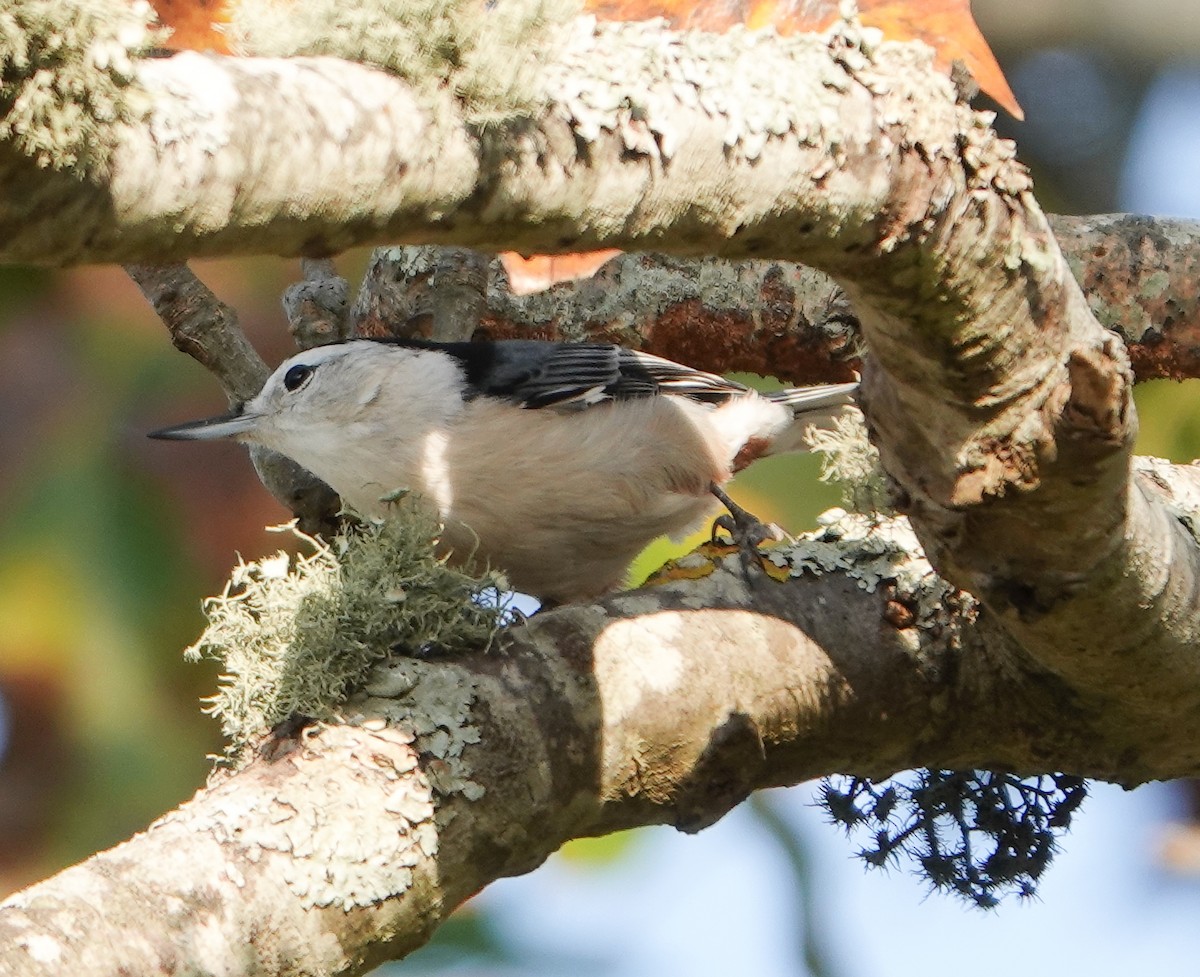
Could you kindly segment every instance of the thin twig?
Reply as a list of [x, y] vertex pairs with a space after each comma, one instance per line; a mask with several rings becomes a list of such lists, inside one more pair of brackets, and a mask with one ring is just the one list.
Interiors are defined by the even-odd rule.
[[[237, 313], [206, 287], [184, 263], [164, 265], [126, 265], [126, 271], [143, 292], [168, 330], [175, 346], [198, 361], [218, 380], [231, 404], [239, 404], [256, 395], [271, 372], [240, 329]], [[333, 490], [288, 458], [255, 446], [250, 446], [251, 459], [263, 485], [298, 518], [301, 529], [311, 534], [327, 532], [336, 527], [340, 502]]]
[[337, 274], [333, 261], [328, 259], [301, 259], [303, 280], [288, 287], [282, 295], [283, 308], [298, 347], [304, 349], [345, 339], [350, 333], [348, 317], [348, 282]]
[[132, 264], [125, 266], [125, 270], [139, 287], [169, 331], [173, 344], [201, 364], [218, 380], [231, 404], [243, 402], [257, 393], [271, 372], [240, 328], [238, 316], [235, 310], [223, 302], [183, 263], [162, 265]]

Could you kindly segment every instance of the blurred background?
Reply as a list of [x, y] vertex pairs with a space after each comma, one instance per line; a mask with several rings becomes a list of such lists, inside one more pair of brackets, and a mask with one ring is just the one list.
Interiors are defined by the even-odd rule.
[[[146, 441], [146, 430], [225, 409], [217, 387], [196, 364], [174, 350], [138, 290], [116, 269], [49, 271], [1, 268], [0, 293], [0, 894], [14, 890], [127, 836], [201, 787], [218, 743], [216, 724], [200, 713], [199, 700], [216, 686], [213, 664], [184, 664], [179, 653], [201, 629], [200, 599], [220, 589], [237, 553], [257, 556], [280, 546], [263, 528], [288, 517], [259, 486], [241, 449], [227, 445], [187, 446]], [[903, 868], [870, 872], [853, 858], [854, 845], [826, 824], [807, 786], [763, 794], [696, 838], [654, 828], [571, 845], [534, 874], [492, 886], [457, 915], [432, 944], [389, 974], [756, 975], [826, 974], [839, 977], [943, 973], [969, 966], [974, 974], [1189, 972], [1200, 950], [1200, 885], [1164, 854], [1193, 813], [1191, 787], [1166, 783], [1129, 792], [1097, 785], [1034, 902], [1009, 901], [987, 914], [935, 895]], [[1200, 218], [1200, 2], [1188, 0], [973, 0], [975, 13], [1028, 115], [1025, 124], [1000, 118], [1000, 130], [1016, 139], [1047, 210], [1071, 213], [1131, 211]], [[299, 273], [294, 263], [257, 260], [198, 264], [201, 277], [240, 312], [253, 341], [272, 364], [290, 352], [277, 296]], [[767, 461], [737, 486], [741, 502], [797, 531], [837, 498], [813, 479], [814, 465]], [[1200, 399], [1192, 383], [1140, 387], [1143, 452], [1185, 461], [1200, 455]], [[352, 282], [364, 259], [360, 253], [341, 262]]]

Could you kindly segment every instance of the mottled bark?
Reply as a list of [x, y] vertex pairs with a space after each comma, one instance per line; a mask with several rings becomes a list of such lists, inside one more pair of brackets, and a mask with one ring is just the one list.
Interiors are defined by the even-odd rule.
[[1200, 377], [1200, 222], [1133, 215], [1099, 215], [1087, 217], [1051, 217], [1052, 227], [1099, 323], [1119, 333], [1125, 342], [1138, 380], [1157, 378], [1182, 379]]
[[[793, 384], [842, 381], [862, 366], [858, 318], [843, 290], [822, 272], [786, 261], [685, 258], [653, 253], [626, 254], [613, 258], [592, 278], [562, 283], [536, 294], [515, 295], [508, 289], [500, 261], [490, 261], [484, 307], [470, 309], [462, 328], [478, 324], [478, 335], [493, 338], [537, 337], [570, 341], [610, 341], [641, 348], [714, 372], [743, 371], [774, 376]], [[1200, 222], [1127, 215], [1084, 217], [1050, 215], [1051, 226], [1096, 318], [1125, 341], [1136, 380], [1200, 378], [1200, 290], [1196, 255], [1200, 253]], [[403, 269], [405, 249], [381, 249], [373, 258], [363, 285], [365, 294], [388, 290], [403, 295], [396, 281], [412, 281]], [[380, 335], [390, 327], [429, 334], [403, 307], [382, 302], [373, 310], [370, 331]]]
[[[749, 586], [734, 555], [694, 579], [542, 615], [509, 633], [493, 651], [439, 664], [399, 660], [402, 680], [384, 668], [368, 692], [347, 704], [348, 725], [315, 726], [266, 741], [248, 768], [218, 778], [196, 798], [131, 840], [7, 901], [0, 910], [0, 973], [86, 976], [136, 972], [356, 974], [418, 946], [459, 903], [496, 878], [531, 870], [569, 838], [662, 822], [695, 831], [715, 821], [757, 788], [792, 783], [838, 769], [881, 775], [913, 765], [1002, 764], [1040, 770], [1047, 754], [1109, 779], [1125, 770], [1122, 744], [1107, 739], [1104, 724], [1076, 707], [1069, 692], [1044, 676], [1014, 669], [1012, 641], [968, 602], [955, 611], [929, 591], [929, 570], [911, 562], [897, 543], [895, 571], [920, 587], [873, 581], [857, 572], [806, 573], [783, 584], [761, 575]], [[404, 732], [404, 722], [439, 713], [446, 688], [464, 690], [466, 706], [427, 737]], [[898, 601], [938, 616], [902, 629], [889, 622], [888, 604]], [[466, 740], [451, 777], [438, 755], [437, 736]]]

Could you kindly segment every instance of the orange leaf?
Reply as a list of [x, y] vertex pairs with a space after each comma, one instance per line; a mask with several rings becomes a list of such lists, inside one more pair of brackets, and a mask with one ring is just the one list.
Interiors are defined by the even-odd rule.
[[502, 252], [499, 257], [507, 275], [511, 292], [517, 295], [524, 295], [545, 290], [557, 283], [591, 277], [599, 268], [621, 252], [615, 249], [606, 249], [591, 252], [575, 253], [551, 256], [536, 255], [526, 258], [514, 252]]
[[164, 43], [168, 49], [206, 51], [223, 54], [230, 53], [225, 35], [222, 28], [229, 23], [232, 4], [232, 0], [150, 0], [160, 22], [171, 29], [171, 33]]
[[936, 53], [935, 64], [948, 73], [954, 61], [961, 61], [984, 92], [1018, 120], [1024, 120], [1024, 114], [992, 52], [971, 14], [969, 0], [859, 0], [862, 23], [881, 29], [886, 37], [896, 40], [919, 39], [933, 47]]
[[[1025, 116], [971, 14], [969, 0], [858, 0], [861, 23], [881, 29], [885, 37], [895, 40], [920, 39], [935, 49], [935, 64], [948, 74], [955, 59], [963, 62], [983, 91], [1019, 120]], [[720, 32], [739, 22], [755, 30], [772, 25], [781, 34], [826, 30], [839, 16], [839, 0], [585, 0], [585, 7], [602, 20], [636, 20], [663, 17], [675, 28]]]

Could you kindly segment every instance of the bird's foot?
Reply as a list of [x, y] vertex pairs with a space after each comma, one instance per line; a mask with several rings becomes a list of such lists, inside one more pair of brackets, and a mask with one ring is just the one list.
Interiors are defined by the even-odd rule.
[[783, 540], [787, 536], [777, 525], [764, 523], [753, 514], [736, 503], [715, 483], [710, 486], [710, 491], [727, 508], [727, 513], [716, 518], [713, 524], [713, 541], [718, 543], [717, 534], [720, 529], [727, 532], [732, 542], [738, 546], [744, 572], [749, 574], [752, 567], [761, 568], [759, 547], [763, 542]]

